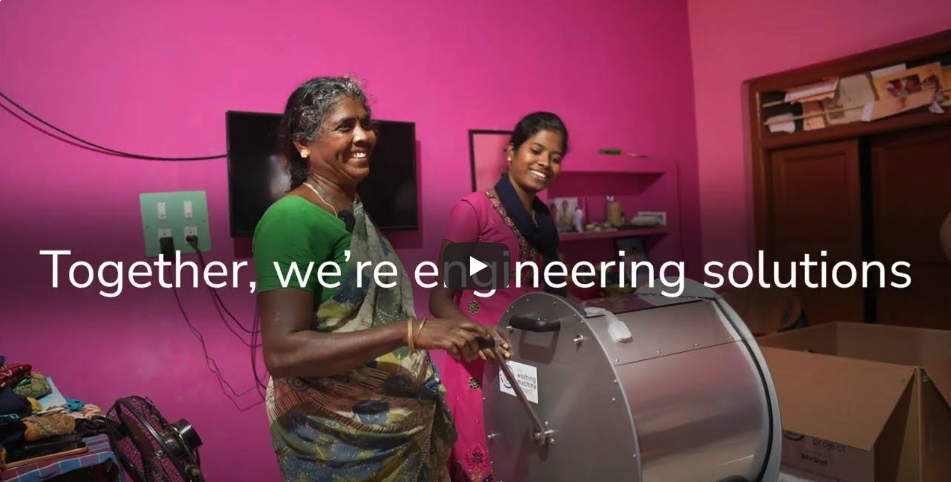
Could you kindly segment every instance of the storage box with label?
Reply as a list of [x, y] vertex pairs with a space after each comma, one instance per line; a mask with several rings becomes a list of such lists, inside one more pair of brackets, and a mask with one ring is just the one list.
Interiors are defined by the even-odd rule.
[[782, 471], [795, 480], [857, 482], [951, 482], [951, 331], [843, 322], [837, 322], [787, 332], [758, 339], [777, 389], [784, 432]]

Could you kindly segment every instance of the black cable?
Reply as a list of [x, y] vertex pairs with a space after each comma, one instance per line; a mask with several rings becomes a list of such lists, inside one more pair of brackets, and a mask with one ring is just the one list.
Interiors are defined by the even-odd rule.
[[[240, 394], [224, 379], [216, 362], [208, 353], [206, 344], [201, 333], [192, 323], [189, 318], [181, 300], [178, 294], [177, 289], [173, 283], [172, 290], [181, 313], [187, 325], [196, 338], [200, 342], [207, 365], [209, 369], [216, 377], [223, 394], [231, 401], [238, 411], [244, 412], [264, 402], [265, 398], [261, 394], [257, 383], [250, 388]], [[242, 398], [253, 390], [257, 392], [261, 399], [244, 408], [239, 406], [235, 398]], [[225, 389], [225, 386], [231, 392], [231, 396]]]
[[250, 342], [246, 341], [241, 334], [234, 330], [231, 325], [224, 316], [224, 314], [221, 307], [216, 300], [214, 294], [212, 294], [211, 299], [216, 310], [218, 312], [219, 318], [230, 332], [246, 347], [253, 348], [253, 340]]
[[266, 394], [261, 390], [267, 388], [266, 379], [267, 381], [267, 373], [265, 370], [265, 379], [263, 380], [258, 376], [257, 359], [258, 349], [263, 349], [263, 343], [260, 339], [261, 334], [260, 327], [260, 314], [258, 302], [256, 300], [255, 307], [254, 316], [252, 320], [252, 327], [254, 331], [252, 334], [252, 344], [250, 353], [251, 359], [251, 367], [255, 382], [255, 387], [262, 398], [266, 398]]
[[253, 321], [253, 327], [256, 331], [252, 336], [252, 345], [254, 345], [251, 350], [251, 364], [258, 393], [262, 398], [266, 398], [266, 394], [262, 390], [267, 388], [266, 383], [259, 378], [257, 367], [257, 348], [263, 348], [263, 343], [257, 340], [258, 336], [260, 336], [260, 313], [257, 301], [255, 304], [255, 313]]
[[[250, 334], [254, 334], [253, 327], [251, 329], [245, 328], [230, 311], [225, 305], [217, 291], [217, 290], [209, 286], [209, 289], [213, 296], [236, 325], [244, 332]], [[197, 246], [197, 240], [192, 246], [195, 250], [199, 258], [203, 271], [205, 268], [205, 263], [201, 252]]]
[[[211, 293], [215, 306], [221, 305], [219, 312], [219, 314], [222, 308], [240, 329], [246, 333], [254, 334], [254, 323], [252, 320], [252, 327], [250, 330], [244, 327], [241, 323], [231, 312], [218, 294], [218, 290], [209, 286], [208, 289]], [[201, 249], [198, 248], [198, 236], [191, 236], [195, 241], [186, 241], [195, 251], [198, 256], [198, 261], [201, 265], [202, 272], [205, 270], [205, 257], [201, 255]]]
[[252, 322], [252, 328], [250, 329], [245, 328], [228, 309], [221, 298], [217, 291], [213, 289], [212, 293], [214, 297], [220, 305], [221, 307], [240, 329], [246, 333], [254, 335], [255, 334]]
[[[252, 320], [252, 327], [250, 330], [246, 329], [228, 309], [223, 301], [218, 294], [216, 289], [208, 286], [209, 291], [212, 295], [212, 301], [219, 313], [221, 320], [232, 333], [241, 340], [244, 345], [250, 348], [251, 366], [255, 382], [255, 388], [263, 399], [266, 395], [261, 389], [266, 388], [266, 384], [261, 379], [258, 374], [257, 363], [257, 358], [258, 348], [262, 348], [262, 343], [258, 338], [260, 335], [260, 316], [258, 303], [255, 301], [255, 311]], [[251, 344], [247, 344], [241, 336], [233, 330], [221, 313], [222, 308], [229, 315], [234, 322], [244, 331], [251, 334]], [[204, 272], [206, 265], [199, 247], [197, 237], [190, 237], [185, 240], [195, 251], [199, 258], [199, 262]]]
[[95, 148], [58, 136], [35, 125], [28, 120], [24, 118], [4, 104], [0, 102], [0, 109], [2, 109], [22, 122], [35, 130], [54, 139], [74, 146], [80, 148], [94, 152], [107, 155], [115, 155], [115, 154]]
[[[91, 142], [69, 133], [53, 125], [39, 117], [17, 103], [0, 90], [0, 96], [21, 111], [42, 124], [76, 141], [99, 150], [101, 153], [142, 160], [173, 161], [198, 161], [225, 158], [228, 154], [192, 157], [168, 157], [137, 154], [121, 151], [105, 147]], [[19, 119], [25, 122], [25, 119], [15, 115]], [[53, 136], [53, 137], [64, 141], [66, 140]]]
[[[257, 333], [257, 305], [255, 311], [255, 321], [252, 325], [252, 330], [246, 329], [227, 308], [215, 290], [211, 291], [216, 308], [219, 312], [219, 316], [232, 333], [241, 340], [244, 345], [251, 348], [252, 366], [255, 382], [253, 386], [239, 395], [235, 390], [223, 377], [214, 359], [209, 356], [204, 339], [200, 332], [190, 321], [175, 287], [173, 286], [173, 292], [181, 313], [193, 335], [199, 340], [209, 369], [216, 377], [223, 394], [227, 397], [240, 412], [246, 411], [264, 402], [266, 396], [261, 391], [262, 383], [257, 374], [256, 363]], [[30, 127], [59, 141], [98, 153], [123, 157], [145, 160], [174, 161], [194, 161], [226, 158], [227, 154], [195, 157], [172, 157], [152, 156], [129, 153], [101, 146], [71, 134], [53, 125], [39, 117], [20, 105], [0, 91], [0, 96], [21, 111], [42, 124], [78, 142], [74, 142], [57, 136], [38, 127], [11, 110], [7, 106], [0, 104], [2, 109]], [[253, 334], [250, 346], [239, 334], [233, 330], [221, 312], [222, 308], [243, 331]], [[242, 409], [235, 399], [245, 396], [254, 389], [262, 399]], [[204, 270], [205, 266], [200, 250], [195, 247]], [[226, 386], [232, 395], [225, 391]]]
[[[250, 359], [252, 371], [255, 382], [255, 387], [262, 398], [266, 396], [262, 389], [266, 389], [267, 385], [259, 376], [257, 365], [257, 357], [258, 349], [262, 347], [262, 343], [259, 339], [261, 332], [259, 307], [256, 300], [251, 330], [247, 330], [228, 309], [218, 294], [216, 289], [209, 286], [209, 290], [213, 296], [213, 300], [221, 318], [230, 331], [242, 341], [242, 343], [250, 348]], [[251, 333], [251, 341], [250, 346], [234, 331], [221, 314], [222, 308], [240, 328], [247, 333]], [[204, 271], [205, 262], [197, 245], [197, 239], [194, 243], [190, 243], [195, 250], [199, 257], [199, 261]]]
[[[177, 289], [173, 284], [172, 289], [178, 305], [187, 325], [201, 345], [209, 370], [215, 375], [224, 394], [235, 406], [239, 411], [244, 412], [257, 405], [263, 403], [263, 399], [256, 402], [244, 408], [240, 407], [235, 399], [240, 398], [246, 395], [256, 388], [256, 386], [250, 388], [244, 392], [238, 394], [230, 384], [223, 377], [214, 359], [208, 354], [206, 345], [203, 337], [200, 332], [191, 322], [185, 310], [177, 291]], [[232, 395], [225, 391], [225, 386], [230, 391]]]
[[[215, 308], [219, 315], [219, 318], [229, 331], [245, 346], [252, 349], [252, 345], [243, 338], [242, 335], [235, 331], [225, 318], [223, 313], [217, 302], [216, 303], [215, 291], [211, 286], [207, 286], [212, 298], [212, 301]], [[188, 243], [190, 245], [194, 248], [199, 255], [199, 261], [202, 272], [206, 271], [206, 266], [197, 245], [197, 240], [194, 244]], [[240, 326], [241, 326], [236, 320], [234, 321]]]

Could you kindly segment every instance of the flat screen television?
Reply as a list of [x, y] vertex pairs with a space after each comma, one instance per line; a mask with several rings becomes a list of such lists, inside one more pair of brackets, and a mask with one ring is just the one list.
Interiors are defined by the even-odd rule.
[[[227, 111], [226, 119], [230, 231], [232, 237], [250, 237], [262, 215], [271, 204], [283, 194], [289, 180], [284, 167], [286, 163], [280, 153], [277, 131], [280, 120], [280, 114], [232, 111]], [[415, 123], [395, 121], [377, 120], [377, 143], [372, 153], [369, 176], [357, 187], [366, 211], [381, 229], [391, 231], [418, 230], [418, 199], [417, 192]]]

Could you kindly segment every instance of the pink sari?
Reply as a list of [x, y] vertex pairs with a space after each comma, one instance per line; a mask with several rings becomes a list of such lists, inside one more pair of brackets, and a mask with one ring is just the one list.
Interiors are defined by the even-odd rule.
[[[515, 287], [515, 267], [517, 261], [535, 261], [541, 270], [543, 266], [541, 257], [518, 232], [513, 222], [507, 215], [493, 190], [468, 194], [452, 207], [444, 239], [454, 243], [465, 242], [489, 242], [506, 243], [512, 256], [511, 261], [510, 284], [508, 288], [497, 290], [493, 296], [485, 298], [475, 295], [473, 291], [459, 291], [455, 300], [457, 305], [470, 319], [484, 326], [497, 324], [504, 310], [521, 295], [542, 289], [533, 287], [531, 269], [523, 271], [521, 287]], [[454, 419], [459, 438], [453, 447], [450, 459], [450, 471], [453, 482], [490, 482], [495, 480], [492, 475], [483, 422], [482, 391], [481, 386], [485, 364], [481, 359], [467, 363], [446, 357], [440, 368], [443, 382], [447, 390], [447, 402]]]

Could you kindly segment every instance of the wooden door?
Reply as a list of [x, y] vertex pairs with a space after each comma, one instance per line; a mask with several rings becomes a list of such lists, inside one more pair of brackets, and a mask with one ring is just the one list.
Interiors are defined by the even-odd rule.
[[903, 289], [887, 287], [876, 292], [876, 319], [879, 323], [934, 328], [951, 329], [951, 264], [940, 247], [939, 238], [939, 227], [951, 209], [951, 126], [912, 130], [874, 137], [870, 141], [872, 207], [875, 257], [887, 267], [897, 261], [910, 262], [911, 286]]
[[[833, 321], [864, 321], [863, 292], [860, 282], [851, 288], [843, 289], [831, 284], [831, 266], [843, 260], [860, 267], [862, 259], [862, 221], [858, 142], [853, 140], [779, 150], [770, 152], [767, 169], [768, 237], [769, 241], [765, 259], [779, 261], [781, 280], [789, 280], [790, 264], [802, 261], [807, 253], [813, 261], [824, 261], [828, 264], [827, 287], [809, 288], [805, 284], [803, 267], [797, 266], [797, 288], [803, 311], [809, 325]], [[816, 283], [821, 283], [821, 269], [817, 266], [810, 268], [810, 279]], [[822, 251], [826, 251], [826, 257], [821, 256]]]

